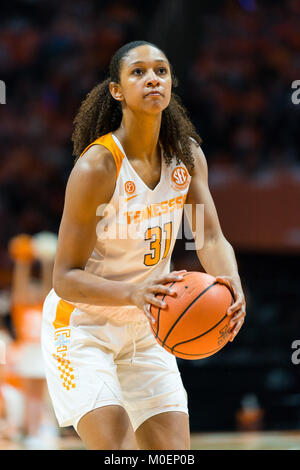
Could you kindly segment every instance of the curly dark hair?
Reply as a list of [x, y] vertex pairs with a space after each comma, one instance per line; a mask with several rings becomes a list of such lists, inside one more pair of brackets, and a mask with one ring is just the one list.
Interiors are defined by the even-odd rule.
[[[110, 82], [114, 82], [119, 83], [120, 77], [120, 68], [122, 60], [130, 50], [143, 45], [149, 45], [154, 47], [162, 52], [158, 47], [151, 43], [144, 41], [134, 41], [124, 45], [118, 50], [111, 59], [109, 70], [110, 76], [105, 80], [93, 88], [83, 101], [73, 122], [74, 128], [72, 136], [73, 148], [73, 153], [76, 161], [87, 146], [96, 139], [119, 128], [122, 118], [122, 110], [120, 102], [114, 99], [111, 94], [109, 88]], [[161, 124], [159, 139], [164, 151], [164, 159], [169, 166], [175, 155], [178, 164], [181, 160], [190, 170], [194, 167], [194, 161], [191, 150], [191, 137], [200, 145], [202, 142], [187, 114], [186, 110], [182, 104], [179, 97], [172, 91], [170, 102], [167, 108], [163, 110]], [[177, 87], [177, 80], [170, 65], [172, 80], [172, 87]]]

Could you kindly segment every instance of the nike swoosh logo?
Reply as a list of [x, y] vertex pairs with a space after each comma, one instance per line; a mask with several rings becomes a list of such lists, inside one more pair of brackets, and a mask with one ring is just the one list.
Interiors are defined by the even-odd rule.
[[127, 201], [133, 198], [138, 196], [140, 194], [137, 194], [126, 198], [125, 201]]

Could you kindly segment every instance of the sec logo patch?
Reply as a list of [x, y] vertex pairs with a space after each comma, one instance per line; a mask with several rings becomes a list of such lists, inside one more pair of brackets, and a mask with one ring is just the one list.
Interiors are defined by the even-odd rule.
[[179, 166], [174, 169], [171, 176], [171, 183], [174, 188], [178, 190], [182, 190], [186, 188], [188, 186], [189, 182], [189, 176], [187, 171], [185, 167]]
[[126, 181], [125, 186], [125, 190], [128, 195], [129, 193], [129, 195], [134, 193], [136, 188], [135, 187], [135, 183], [132, 181]]

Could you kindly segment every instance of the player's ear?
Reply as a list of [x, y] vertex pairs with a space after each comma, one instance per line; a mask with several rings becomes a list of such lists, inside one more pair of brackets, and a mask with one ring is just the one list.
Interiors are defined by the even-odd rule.
[[123, 101], [123, 95], [122, 93], [120, 84], [119, 84], [115, 82], [110, 82], [109, 87], [110, 92], [114, 99], [115, 99], [118, 101]]

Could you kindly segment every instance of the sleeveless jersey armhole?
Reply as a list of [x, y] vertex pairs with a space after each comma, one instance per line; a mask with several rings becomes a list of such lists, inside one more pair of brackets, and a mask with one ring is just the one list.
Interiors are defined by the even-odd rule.
[[117, 173], [117, 178], [118, 178], [124, 155], [113, 139], [111, 133], [109, 133], [97, 139], [86, 147], [80, 155], [80, 157], [82, 157], [88, 149], [94, 145], [101, 145], [108, 149], [112, 154], [116, 165]]

